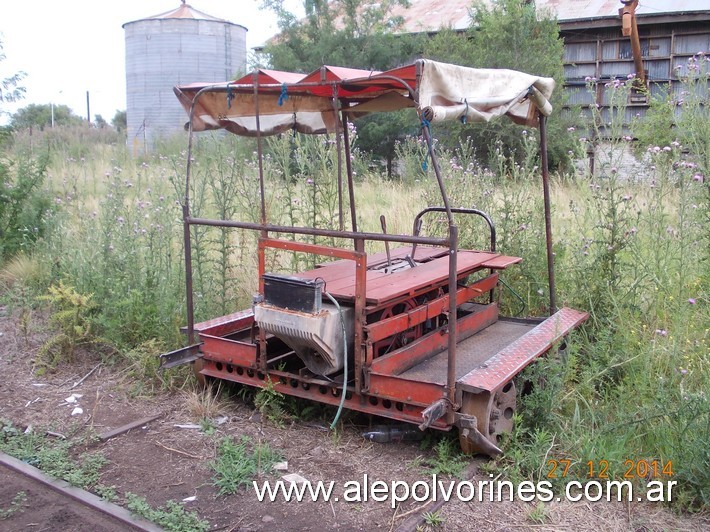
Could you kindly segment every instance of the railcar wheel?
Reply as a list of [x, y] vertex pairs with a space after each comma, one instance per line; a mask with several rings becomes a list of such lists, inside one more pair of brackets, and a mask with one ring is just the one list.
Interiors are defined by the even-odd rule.
[[197, 358], [199, 359], [194, 360], [192, 364], [193, 373], [197, 382], [199, 388], [204, 389], [207, 385], [207, 381], [206, 376], [200, 373], [204, 365], [204, 362], [202, 358]]
[[476, 394], [467, 392], [463, 392], [462, 403], [460, 413], [467, 415], [475, 416], [477, 421], [477, 428], [483, 439], [478, 439], [474, 436], [459, 429], [459, 438], [462, 451], [466, 454], [486, 454], [490, 455], [497, 454], [499, 436], [504, 433], [512, 431], [513, 425], [513, 417], [516, 406], [516, 389], [514, 383], [510, 381], [493, 394], [485, 392]]

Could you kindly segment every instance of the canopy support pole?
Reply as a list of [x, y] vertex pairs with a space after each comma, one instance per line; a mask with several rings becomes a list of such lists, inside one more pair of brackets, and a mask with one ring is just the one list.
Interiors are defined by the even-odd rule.
[[343, 133], [344, 149], [349, 199], [349, 203], [351, 219], [351, 228], [353, 232], [357, 232], [357, 227], [356, 210], [354, 188], [354, 180], [351, 157], [351, 149], [348, 126], [349, 121], [346, 113], [342, 110], [341, 117], [342, 115]]
[[[253, 88], [255, 112], [256, 135], [259, 175], [260, 187], [260, 193], [261, 223], [266, 224], [265, 190], [263, 164], [263, 154], [260, 121], [259, 98], [259, 83], [258, 72], [256, 69], [253, 74]], [[262, 237], [266, 237], [266, 232], [262, 232]]]
[[540, 141], [541, 166], [542, 170], [544, 202], [544, 209], [546, 241], [548, 276], [550, 305], [549, 314], [552, 315], [557, 311], [555, 289], [554, 266], [554, 259], [552, 235], [549, 178], [548, 162], [547, 143], [547, 134], [546, 117], [542, 113], [538, 111], [539, 119]]
[[339, 101], [337, 97], [338, 93], [337, 85], [333, 84], [333, 96], [332, 100], [335, 123], [336, 144], [337, 156], [337, 174], [338, 196], [338, 206], [339, 228], [340, 232], [344, 230], [343, 196], [342, 163], [341, 136], [341, 130], [339, 116]]
[[449, 299], [448, 322], [448, 346], [446, 398], [448, 403], [447, 414], [447, 423], [453, 424], [455, 412], [458, 408], [455, 401], [456, 388], [457, 342], [457, 303], [455, 295], [457, 291], [457, 263], [458, 229], [454, 222], [453, 214], [451, 209], [437, 157], [434, 152], [434, 148], [429, 126], [425, 124], [422, 128], [422, 133], [425, 139], [434, 170], [439, 186], [447, 217], [449, 229], [448, 245], [449, 249], [449, 267], [448, 290], [450, 295]]
[[[259, 83], [258, 70], [255, 70], [253, 76], [253, 88], [255, 111], [256, 137], [260, 187], [261, 213], [261, 218], [262, 226], [266, 224], [265, 190], [263, 162], [263, 152], [260, 122], [259, 93]], [[267, 370], [267, 347], [266, 334], [264, 330], [259, 327], [258, 340], [259, 347], [257, 361], [258, 367], [263, 370]], [[264, 250], [259, 249], [259, 274], [258, 285], [260, 294], [264, 295], [264, 283], [263, 278], [265, 261]], [[264, 229], [261, 230], [261, 238], [268, 238], [268, 232]]]
[[193, 119], [196, 99], [192, 104], [190, 111], [188, 126], [188, 142], [186, 172], [185, 191], [182, 208], [183, 214], [183, 230], [185, 262], [186, 304], [188, 346], [195, 343], [194, 324], [195, 326], [194, 311], [193, 288], [193, 274], [191, 252], [191, 236], [190, 221], [191, 217], [190, 208], [190, 182], [191, 178], [193, 142], [194, 135], [193, 128]]
[[[190, 182], [192, 166], [192, 158], [194, 134], [193, 125], [193, 121], [195, 110], [195, 101], [193, 101], [189, 111], [188, 134], [188, 143], [186, 172], [185, 191], [182, 208], [183, 214], [183, 227], [185, 271], [186, 305], [187, 331], [187, 346], [195, 346], [195, 325], [194, 310], [193, 275], [191, 245], [191, 224], [190, 201]], [[201, 373], [203, 362], [201, 358], [196, 358], [193, 363], [193, 372], [198, 383], [203, 387], [206, 383], [205, 378]]]

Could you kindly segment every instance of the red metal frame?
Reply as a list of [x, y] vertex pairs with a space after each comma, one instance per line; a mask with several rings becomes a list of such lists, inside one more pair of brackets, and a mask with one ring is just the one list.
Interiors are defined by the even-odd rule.
[[[419, 424], [424, 410], [446, 416], [426, 422], [431, 427], [446, 431], [461, 420], [457, 417], [462, 393], [492, 394], [534, 358], [548, 350], [561, 337], [587, 318], [585, 313], [564, 309], [491, 358], [483, 367], [473, 368], [462, 378], [456, 380], [457, 342], [480, 332], [498, 320], [498, 307], [492, 294], [499, 281], [498, 271], [522, 260], [516, 257], [506, 257], [495, 253], [495, 229], [489, 217], [480, 211], [450, 207], [427, 121], [422, 119], [422, 132], [440, 190], [443, 206], [427, 208], [415, 218], [413, 236], [358, 232], [356, 224], [353, 175], [349, 156], [346, 105], [389, 90], [407, 95], [416, 104], [422, 64], [418, 63], [385, 73], [370, 73], [330, 67], [301, 78], [282, 72], [258, 71], [233, 83], [197, 88], [190, 105], [189, 138], [183, 212], [185, 245], [188, 335], [191, 345], [198, 334], [202, 356], [201, 375], [256, 386], [271, 384], [280, 392], [334, 405], [340, 404], [344, 392], [346, 408]], [[190, 227], [196, 225], [240, 228], [259, 231], [258, 254], [259, 293], [263, 295], [267, 248], [339, 259], [309, 272], [295, 273], [305, 278], [324, 277], [327, 291], [342, 302], [354, 306], [354, 376], [351, 387], [348, 374], [341, 385], [308, 373], [293, 352], [280, 352], [284, 345], [259, 329], [250, 310], [194, 324]], [[287, 90], [296, 94], [306, 94], [331, 99], [337, 131], [339, 230], [269, 225], [266, 217], [259, 104], [259, 94]], [[233, 91], [254, 94], [261, 208], [261, 223], [193, 218], [190, 213], [189, 200], [194, 118], [199, 97], [225, 92], [228, 102]], [[382, 257], [365, 254], [365, 241], [412, 243], [412, 256], [417, 245], [441, 246], [440, 252], [417, 256], [418, 267], [384, 276], [367, 268]], [[490, 227], [491, 247], [489, 253], [458, 250], [458, 230], [453, 215], [459, 213], [482, 215]], [[539, 114], [551, 315], [556, 311], [547, 164], [545, 116]], [[446, 382], [425, 382], [406, 379], [402, 373], [446, 351]], [[445, 212], [449, 230], [445, 239], [419, 236], [420, 217], [427, 212]], [[269, 237], [280, 233], [351, 239], [354, 250]], [[344, 231], [341, 141], [346, 163], [352, 230]], [[396, 337], [416, 327], [424, 333], [413, 341], [395, 344]], [[391, 338], [394, 350], [383, 354], [373, 346]], [[406, 301], [403, 312], [392, 316], [392, 308]], [[402, 258], [407, 254], [405, 248], [392, 254]], [[479, 277], [470, 283], [464, 282], [472, 273]], [[487, 298], [485, 304], [469, 304]], [[282, 363], [292, 367], [284, 371]]]

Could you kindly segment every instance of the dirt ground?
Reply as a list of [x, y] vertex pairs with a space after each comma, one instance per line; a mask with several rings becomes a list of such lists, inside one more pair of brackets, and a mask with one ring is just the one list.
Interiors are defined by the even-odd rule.
[[[81, 448], [82, 452], [101, 451], [108, 461], [102, 471], [101, 484], [114, 489], [120, 503], [126, 491], [143, 496], [156, 508], [171, 500], [180, 502], [209, 522], [211, 530], [394, 530], [431, 507], [410, 499], [392, 508], [390, 502], [258, 502], [254, 490], [242, 488], [234, 495], [218, 496], [213, 480], [214, 473], [208, 464], [215, 458], [217, 442], [224, 436], [248, 436], [253, 442], [267, 442], [282, 453], [289, 467], [285, 473], [296, 473], [312, 481], [335, 481], [335, 495], [342, 495], [346, 481], [361, 480], [366, 473], [371, 481], [430, 481], [432, 472], [421, 463], [434, 452], [421, 450], [417, 442], [377, 444], [365, 440], [361, 435], [369, 423], [384, 422], [361, 417], [348, 417], [344, 429], [334, 434], [327, 429], [327, 422], [292, 421], [280, 427], [261, 419], [254, 407], [235, 396], [221, 401], [221, 421], [214, 433], [206, 434], [199, 429], [178, 427], [199, 424], [195, 404], [195, 394], [187, 391], [148, 396], [135, 394], [135, 383], [118, 368], [102, 364], [96, 354], [80, 353], [75, 362], [39, 378], [33, 372], [32, 359], [43, 340], [42, 323], [35, 321], [27, 338], [19, 332], [17, 319], [0, 307], [0, 405], [0, 416], [22, 429], [53, 432], [76, 438], [102, 434], [131, 422], [158, 415], [156, 419], [105, 441], [96, 438]], [[551, 502], [539, 507], [534, 503], [463, 502], [451, 501], [438, 509], [439, 525], [421, 525], [424, 530], [510, 530], [514, 529], [585, 530], [710, 530], [708, 516], [676, 515], [659, 504], [641, 503], [624, 504]], [[23, 512], [28, 530], [38, 530], [36, 505], [48, 503], [28, 500]], [[475, 459], [468, 469], [478, 478], [489, 478], [476, 470], [482, 459]], [[73, 394], [78, 397], [74, 403], [65, 401]], [[80, 380], [96, 367], [95, 371], [79, 384]], [[72, 414], [78, 405], [83, 412]]]

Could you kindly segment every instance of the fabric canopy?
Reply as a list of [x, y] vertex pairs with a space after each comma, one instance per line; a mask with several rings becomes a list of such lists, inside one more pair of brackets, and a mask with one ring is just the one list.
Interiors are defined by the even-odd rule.
[[307, 75], [269, 70], [258, 70], [237, 80], [214, 84], [194, 84], [178, 86], [173, 90], [188, 114], [194, 103], [193, 131], [224, 129], [239, 135], [252, 136], [257, 135], [257, 113], [259, 130], [262, 135], [270, 135], [292, 130], [304, 133], [321, 133], [334, 132], [339, 119], [336, 109], [356, 118], [374, 112], [392, 111], [415, 106], [421, 117], [431, 122], [458, 120], [474, 122], [487, 122], [504, 114], [517, 123], [533, 126], [538, 124], [537, 110], [548, 116], [552, 109], [548, 101], [554, 88], [554, 80], [510, 70], [478, 69], [420, 59], [413, 64], [384, 72], [371, 71], [325, 66]]

